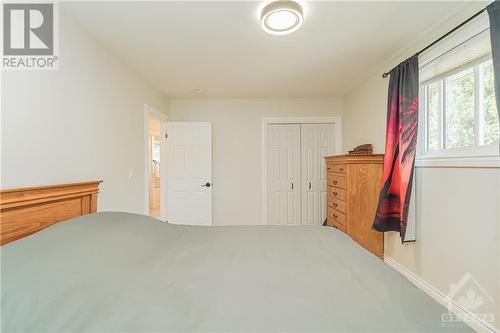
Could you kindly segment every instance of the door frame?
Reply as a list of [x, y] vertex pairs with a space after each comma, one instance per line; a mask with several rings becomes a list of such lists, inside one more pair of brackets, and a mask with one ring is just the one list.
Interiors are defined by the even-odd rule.
[[[149, 216], [149, 207], [150, 201], [149, 196], [151, 171], [149, 165], [149, 118], [152, 117], [158, 119], [162, 123], [168, 121], [168, 116], [165, 114], [159, 111], [152, 106], [148, 104], [144, 104], [144, 166], [144, 192], [145, 196], [144, 201], [144, 214]], [[160, 140], [160, 161], [164, 156], [164, 140]], [[160, 195], [160, 206], [161, 204], [161, 193]], [[159, 177], [162, 177], [161, 172]]]
[[334, 124], [335, 128], [335, 146], [334, 148], [335, 154], [340, 154], [343, 152], [342, 135], [342, 118], [337, 116], [333, 116], [329, 117], [268, 117], [262, 118], [262, 144], [261, 149], [262, 163], [261, 167], [262, 181], [262, 186], [261, 190], [262, 194], [262, 224], [267, 225], [267, 189], [268, 185], [267, 168], [267, 127], [271, 124]]

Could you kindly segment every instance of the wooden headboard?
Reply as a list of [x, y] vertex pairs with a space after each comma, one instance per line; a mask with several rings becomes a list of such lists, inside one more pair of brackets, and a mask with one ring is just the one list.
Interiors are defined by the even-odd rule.
[[8, 243], [24, 237], [39, 231], [53, 224], [76, 217], [96, 212], [97, 208], [97, 199], [99, 191], [99, 184], [103, 181], [92, 181], [77, 183], [23, 188], [0, 190], [0, 245]]

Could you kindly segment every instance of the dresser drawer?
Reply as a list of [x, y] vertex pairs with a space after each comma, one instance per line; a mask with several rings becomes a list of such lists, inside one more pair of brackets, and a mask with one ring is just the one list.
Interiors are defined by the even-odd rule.
[[345, 233], [347, 233], [347, 229], [346, 226], [343, 225], [338, 223], [334, 220], [333, 223], [334, 223], [334, 227], [340, 230]]
[[343, 225], [338, 223], [337, 221], [333, 220], [333, 226], [343, 232], [347, 234], [347, 230], [346, 226]]
[[327, 177], [327, 181], [329, 186], [332, 186], [337, 188], [346, 189], [346, 177], [341, 175], [330, 173], [329, 173]]
[[332, 164], [328, 166], [328, 171], [331, 172], [338, 174], [345, 174], [347, 169], [346, 164]]
[[332, 205], [333, 208], [341, 212], [346, 213], [347, 209], [346, 208], [346, 203], [340, 200], [336, 199], [334, 199]]
[[328, 190], [327, 191], [328, 195], [332, 196], [333, 198], [337, 198], [343, 201], [346, 201], [346, 191], [342, 189], [331, 186], [328, 186]]
[[332, 217], [329, 216], [327, 219], [327, 225], [332, 227], [336, 228], [345, 233], [347, 233], [347, 228], [345, 225], [341, 224], [336, 220]]
[[343, 201], [336, 199], [332, 197], [328, 197], [328, 206], [333, 208], [343, 213], [346, 213], [346, 203]]
[[343, 213], [334, 209], [331, 209], [331, 212], [333, 221], [344, 226], [346, 226], [346, 215]]
[[328, 211], [327, 222], [328, 225], [333, 226], [339, 228], [340, 225], [341, 229], [347, 229], [346, 220], [346, 215], [336, 210], [331, 207], [328, 207]]

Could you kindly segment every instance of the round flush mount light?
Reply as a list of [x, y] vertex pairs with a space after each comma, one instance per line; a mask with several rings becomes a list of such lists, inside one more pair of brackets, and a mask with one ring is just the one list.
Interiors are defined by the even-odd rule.
[[203, 94], [205, 91], [205, 89], [199, 88], [195, 89], [192, 91], [197, 94]]
[[279, 0], [270, 3], [263, 8], [261, 12], [260, 21], [262, 29], [268, 33], [276, 35], [283, 35], [291, 33], [299, 29], [303, 22], [303, 10], [301, 5], [295, 1], [283, 0]]

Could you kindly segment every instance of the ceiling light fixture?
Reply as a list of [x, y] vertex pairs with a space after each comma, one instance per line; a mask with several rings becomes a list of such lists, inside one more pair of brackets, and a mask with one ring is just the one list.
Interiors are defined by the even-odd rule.
[[195, 89], [192, 91], [197, 94], [203, 94], [205, 91], [205, 89], [199, 88]]
[[276, 35], [283, 35], [291, 33], [299, 29], [303, 22], [303, 10], [301, 5], [295, 1], [285, 0], [279, 0], [270, 3], [263, 8], [261, 12], [260, 22], [262, 29], [268, 33]]

